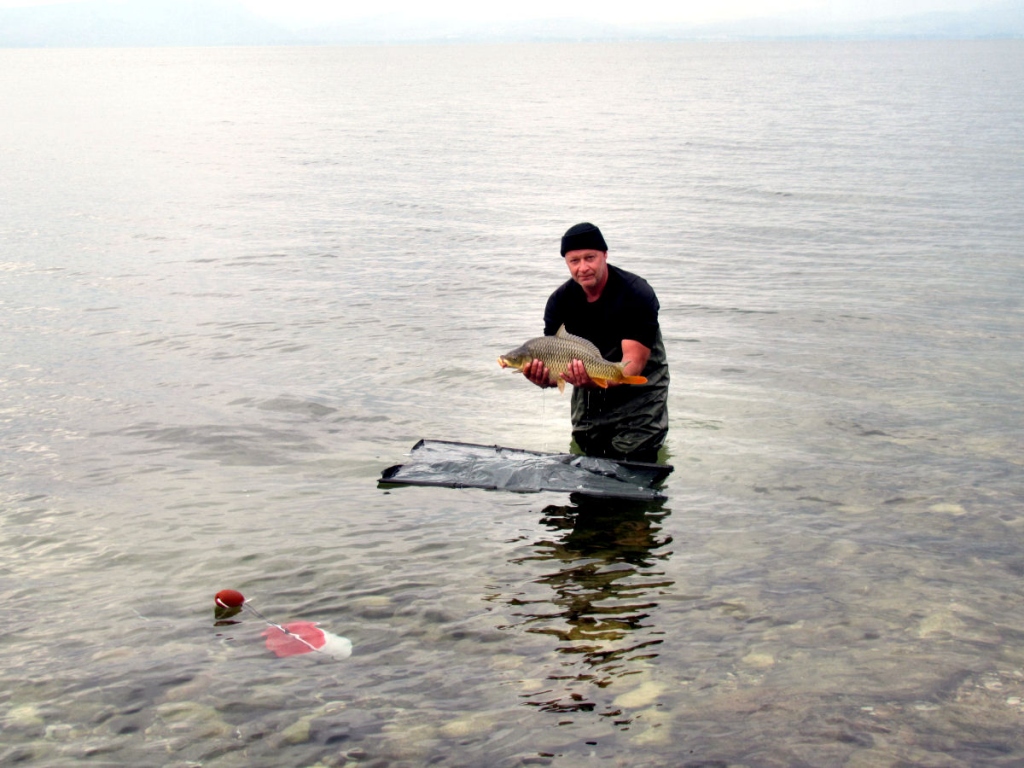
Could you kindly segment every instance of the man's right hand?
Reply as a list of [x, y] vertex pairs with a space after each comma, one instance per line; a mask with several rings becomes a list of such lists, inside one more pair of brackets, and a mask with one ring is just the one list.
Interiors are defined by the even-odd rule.
[[524, 376], [530, 381], [539, 387], [544, 388], [548, 388], [557, 386], [550, 378], [550, 371], [541, 360], [533, 359], [523, 370]]

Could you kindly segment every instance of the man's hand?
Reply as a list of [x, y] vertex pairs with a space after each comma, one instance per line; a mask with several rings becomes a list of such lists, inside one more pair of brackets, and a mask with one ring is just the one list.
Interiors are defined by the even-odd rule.
[[541, 360], [533, 359], [528, 366], [523, 369], [524, 376], [530, 381], [539, 387], [544, 388], [548, 388], [557, 386], [550, 378], [550, 371]]
[[575, 387], [594, 388], [598, 386], [591, 378], [587, 372], [583, 363], [577, 359], [571, 360], [565, 373], [561, 375], [562, 379]]
[[[589, 375], [583, 363], [576, 358], [570, 361], [567, 371], [558, 377], [575, 387], [590, 388], [599, 388]], [[550, 370], [539, 359], [533, 359], [527, 367], [523, 369], [523, 373], [526, 378], [539, 387], [548, 388], [558, 386], [550, 377]], [[610, 385], [615, 383], [609, 381]]]
[[[558, 386], [557, 382], [551, 380], [551, 374], [549, 369], [541, 360], [533, 359], [527, 367], [523, 369], [523, 374], [529, 381], [542, 388], [549, 388]], [[588, 374], [582, 362], [578, 360], [572, 360], [566, 372], [558, 377], [573, 386], [588, 387], [597, 387]]]

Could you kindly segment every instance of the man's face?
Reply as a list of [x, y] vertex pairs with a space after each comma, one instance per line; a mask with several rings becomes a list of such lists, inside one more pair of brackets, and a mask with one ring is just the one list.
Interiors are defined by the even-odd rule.
[[607, 253], [603, 251], [585, 249], [569, 251], [565, 254], [565, 260], [573, 280], [586, 290], [592, 290], [602, 285], [607, 275]]

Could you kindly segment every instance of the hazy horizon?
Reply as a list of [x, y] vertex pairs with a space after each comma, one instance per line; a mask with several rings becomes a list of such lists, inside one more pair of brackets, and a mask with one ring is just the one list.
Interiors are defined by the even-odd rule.
[[1024, 37], [1024, 5], [1016, 0], [755, 0], [725, 0], [711, 9], [697, 2], [671, 3], [643, 0], [631, 3], [573, 0], [526, 0], [513, 6], [484, 6], [459, 0], [442, 0], [427, 7], [409, 0], [383, 0], [374, 4], [312, 0], [103, 0], [0, 0], [0, 47], [41, 47], [127, 45], [229, 45], [319, 43], [473, 41], [554, 41], [636, 39], [762, 39], [828, 37], [893, 38]]
[[[392, 15], [421, 19], [463, 20], [471, 22], [508, 21], [560, 18], [576, 18], [619, 24], [660, 22], [675, 24], [699, 24], [746, 19], [763, 19], [798, 13], [808, 13], [851, 20], [895, 17], [934, 13], [966, 12], [1008, 4], [990, 0], [721, 0], [712, 7], [692, 1], [669, 3], [662, 0], [640, 0], [626, 4], [604, 0], [522, 0], [514, 5], [484, 5], [464, 0], [440, 0], [427, 7], [414, 0], [382, 0], [370, 6], [364, 3], [317, 0], [234, 0], [258, 16], [280, 23], [316, 23], [375, 18]], [[0, 9], [29, 8], [101, 4], [95, 0], [0, 0]], [[148, 0], [105, 0], [104, 4], [113, 6], [146, 5]]]

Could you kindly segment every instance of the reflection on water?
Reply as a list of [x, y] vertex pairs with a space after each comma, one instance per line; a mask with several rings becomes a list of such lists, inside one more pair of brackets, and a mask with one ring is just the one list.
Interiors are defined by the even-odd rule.
[[[585, 691], [587, 684], [603, 689], [615, 678], [635, 673], [634, 662], [657, 657], [656, 647], [664, 641], [653, 617], [658, 607], [657, 595], [673, 583], [658, 566], [669, 558], [671, 537], [662, 533], [662, 522], [669, 513], [660, 502], [630, 502], [573, 495], [568, 505], [544, 507], [542, 522], [551, 534], [533, 543], [534, 553], [513, 562], [552, 561], [553, 569], [534, 581], [549, 586], [555, 593], [550, 599], [510, 599], [521, 621], [513, 625], [531, 633], [549, 635], [557, 640], [565, 669], [550, 674], [547, 680], [559, 683], [528, 695], [528, 704], [549, 712], [593, 711], [597, 705]], [[601, 714], [615, 716], [621, 712], [612, 709]]]

